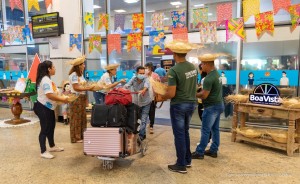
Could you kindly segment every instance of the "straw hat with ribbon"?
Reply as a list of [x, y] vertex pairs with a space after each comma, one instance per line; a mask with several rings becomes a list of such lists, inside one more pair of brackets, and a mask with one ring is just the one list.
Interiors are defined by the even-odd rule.
[[110, 70], [118, 68], [120, 65], [121, 64], [111, 64], [109, 65], [108, 65], [104, 67], [105, 69], [106, 70]]
[[197, 49], [202, 48], [198, 45], [189, 43], [185, 41], [173, 41], [171, 42], [166, 44], [165, 47], [165, 48], [169, 48], [172, 52], [177, 53], [185, 54], [194, 49]]
[[69, 64], [75, 66], [79, 65], [83, 63], [84, 63], [84, 62], [86, 58], [86, 56], [84, 55], [82, 56], [77, 58], [73, 60], [67, 62], [67, 64]]

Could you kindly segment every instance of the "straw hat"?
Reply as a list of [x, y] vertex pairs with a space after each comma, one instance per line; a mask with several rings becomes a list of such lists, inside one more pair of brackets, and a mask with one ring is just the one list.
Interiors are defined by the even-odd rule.
[[195, 49], [197, 49], [201, 47], [195, 44], [192, 44], [185, 41], [174, 41], [172, 42], [171, 42], [165, 45], [165, 48], [169, 48], [172, 52], [177, 53], [187, 53], [192, 50]]
[[75, 66], [79, 65], [83, 63], [84, 63], [86, 56], [84, 55], [82, 56], [77, 58], [73, 60], [66, 62], [69, 64]]
[[204, 54], [198, 57], [198, 59], [202, 62], [214, 62], [215, 59], [219, 57], [219, 55], [217, 54]]
[[110, 70], [118, 68], [120, 65], [121, 64], [111, 64], [109, 65], [108, 65], [104, 67], [105, 69], [106, 70]]

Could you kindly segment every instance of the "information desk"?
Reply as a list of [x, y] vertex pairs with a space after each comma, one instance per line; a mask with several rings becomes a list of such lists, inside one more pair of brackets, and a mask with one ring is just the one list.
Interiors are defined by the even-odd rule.
[[[234, 111], [232, 123], [232, 142], [239, 140], [250, 142], [279, 149], [286, 151], [288, 156], [292, 156], [295, 150], [299, 152], [300, 146], [300, 137], [295, 135], [300, 135], [300, 109], [291, 109], [285, 108], [281, 106], [273, 106], [256, 104], [248, 103], [238, 103], [234, 105]], [[257, 116], [257, 117], [262, 116], [267, 117], [284, 119], [288, 120], [287, 141], [286, 143], [279, 143], [274, 141], [270, 139], [264, 139], [263, 137], [257, 138], [252, 138], [246, 137], [236, 131], [239, 123], [240, 128], [246, 127], [246, 118], [248, 115]]]

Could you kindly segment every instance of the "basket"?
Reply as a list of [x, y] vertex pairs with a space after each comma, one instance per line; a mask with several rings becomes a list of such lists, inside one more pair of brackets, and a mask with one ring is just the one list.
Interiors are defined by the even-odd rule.
[[281, 97], [293, 97], [293, 96], [295, 93], [295, 89], [293, 88], [279, 88], [280, 93]]
[[268, 130], [267, 133], [275, 142], [282, 143], [287, 143], [287, 131], [281, 130]]
[[228, 95], [226, 98], [225, 96], [225, 100], [228, 104], [229, 102], [238, 103], [244, 103], [248, 102], [249, 96], [247, 95], [242, 95], [236, 94], [238, 95]]
[[296, 107], [300, 108], [300, 103], [297, 99], [291, 98], [292, 99], [283, 98], [281, 101], [283, 107], [290, 108], [298, 108]]
[[256, 138], [261, 137], [264, 133], [265, 135], [265, 131], [258, 129], [257, 129], [250, 127], [245, 127], [241, 128], [236, 128], [237, 133], [241, 134], [246, 137], [251, 138]]
[[246, 95], [253, 93], [253, 89], [241, 89], [240, 92], [241, 94]]
[[155, 93], [161, 95], [165, 95], [167, 90], [167, 85], [165, 85], [165, 84], [158, 81], [156, 81], [151, 77], [149, 80], [153, 89]]

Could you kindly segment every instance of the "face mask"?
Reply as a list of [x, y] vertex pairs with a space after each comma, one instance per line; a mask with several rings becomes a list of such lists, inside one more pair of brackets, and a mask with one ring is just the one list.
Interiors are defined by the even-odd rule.
[[145, 69], [145, 74], [148, 75], [149, 73], [149, 69]]
[[138, 74], [137, 77], [138, 79], [142, 80], [146, 77], [144, 75], [140, 74]]

